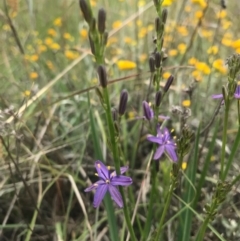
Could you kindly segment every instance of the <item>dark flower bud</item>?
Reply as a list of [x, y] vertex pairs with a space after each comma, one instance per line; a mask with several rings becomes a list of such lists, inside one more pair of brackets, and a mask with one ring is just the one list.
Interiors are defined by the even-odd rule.
[[128, 94], [127, 90], [123, 90], [121, 93], [120, 97], [119, 106], [118, 112], [120, 116], [124, 115], [124, 114], [126, 110], [128, 98]]
[[94, 32], [96, 29], [96, 19], [94, 18], [92, 18], [92, 20], [90, 24], [89, 25], [89, 30], [90, 32]]
[[105, 67], [103, 65], [99, 65], [97, 70], [99, 78], [100, 85], [104, 88], [106, 88], [107, 84], [107, 75]]
[[153, 56], [150, 56], [149, 61], [149, 65], [150, 71], [152, 74], [155, 70], [155, 60]]
[[174, 78], [171, 74], [167, 81], [163, 89], [165, 93], [168, 91], [174, 80]]
[[155, 30], [158, 34], [161, 30], [161, 22], [159, 17], [156, 17], [155, 20]]
[[107, 45], [108, 37], [108, 33], [109, 32], [105, 31], [103, 37], [103, 45], [106, 46]]
[[89, 25], [90, 25], [91, 21], [92, 23], [92, 18], [93, 18], [91, 9], [87, 1], [85, 0], [80, 0], [79, 2], [80, 8], [83, 14], [84, 18]]
[[156, 52], [155, 55], [155, 62], [156, 68], [160, 68], [161, 62], [161, 54], [158, 52]]
[[87, 36], [89, 37], [89, 41], [92, 54], [95, 55], [95, 46], [92, 38], [90, 34]]
[[118, 119], [118, 114], [116, 108], [113, 108], [112, 111], [112, 117], [114, 122], [116, 122]]
[[158, 91], [155, 96], [155, 103], [156, 107], [159, 107], [161, 102], [162, 96], [162, 95], [161, 91]]
[[103, 34], [105, 30], [106, 16], [106, 12], [104, 8], [100, 8], [102, 9], [99, 9], [98, 14], [98, 30], [100, 34]]
[[162, 20], [163, 24], [166, 24], [166, 20], [167, 20], [168, 13], [167, 9], [163, 9], [162, 12]]
[[153, 110], [150, 108], [149, 104], [145, 101], [143, 101], [142, 106], [143, 104], [143, 108], [144, 116], [145, 118], [150, 121], [153, 117]]
[[226, 4], [226, 0], [221, 0], [221, 5], [223, 9], [226, 9], [227, 8]]

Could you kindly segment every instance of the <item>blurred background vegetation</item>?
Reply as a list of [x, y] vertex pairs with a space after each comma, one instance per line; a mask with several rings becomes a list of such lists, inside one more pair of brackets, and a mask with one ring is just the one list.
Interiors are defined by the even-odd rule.
[[[114, 165], [108, 152], [102, 108], [95, 90], [98, 83], [95, 62], [90, 50], [88, 40], [88, 28], [79, 9], [78, 1], [72, 0], [51, 1], [47, 0], [36, 1], [30, 0], [2, 0], [0, 6], [0, 110], [0, 130], [2, 138], [0, 144], [0, 240], [40, 240], [90, 240], [89, 235], [88, 224], [98, 233], [95, 240], [109, 240], [106, 218], [102, 209], [96, 213], [92, 206], [92, 195], [87, 195], [82, 191], [95, 179], [93, 166], [95, 158], [89, 120], [89, 108], [92, 109], [103, 153], [109, 164]], [[161, 114], [171, 115], [171, 124], [177, 135], [181, 125], [180, 117], [169, 114], [173, 105], [190, 108], [192, 115], [189, 120], [189, 124], [195, 131], [200, 123], [205, 127], [210, 122], [219, 102], [212, 100], [211, 95], [221, 93], [222, 85], [226, 83], [227, 69], [225, 61], [233, 53], [240, 53], [240, 27], [239, 23], [240, 1], [228, 1], [226, 9], [222, 0], [164, 0], [163, 4], [169, 11], [164, 37], [164, 48], [165, 56], [162, 86], [171, 74], [176, 78], [168, 96], [162, 105]], [[117, 107], [121, 90], [125, 88], [129, 93], [129, 101], [124, 123], [122, 127], [122, 143], [125, 157], [131, 168], [130, 172], [134, 180], [133, 189], [137, 192], [140, 187], [151, 145], [142, 141], [147, 131], [139, 132], [141, 121], [137, 118], [142, 116], [142, 101], [146, 99], [150, 76], [148, 58], [155, 48], [154, 41], [155, 35], [154, 24], [156, 13], [152, 1], [136, 0], [90, 0], [95, 15], [101, 6], [107, 10], [107, 27], [109, 35], [105, 57], [109, 80], [111, 80], [110, 89], [112, 107]], [[229, 205], [223, 207], [222, 217], [217, 218], [216, 225], [219, 232], [224, 232], [228, 240], [240, 240], [239, 218], [240, 204], [239, 188], [229, 196]], [[212, 187], [215, 182], [214, 176], [219, 170], [219, 156], [221, 141], [217, 138], [214, 152], [212, 156], [202, 198], [202, 202], [208, 202]], [[237, 131], [237, 112], [233, 109], [230, 114], [228, 154], [231, 150], [231, 144]], [[209, 144], [212, 135], [211, 131], [201, 144], [203, 160], [208, 152]], [[148, 198], [148, 186], [141, 198], [142, 208], [139, 217], [143, 221], [146, 215], [144, 205]], [[164, 162], [162, 179], [163, 185], [169, 182], [166, 174], [170, 164]], [[239, 162], [235, 162], [231, 170], [233, 176], [239, 173]], [[154, 92], [149, 98], [149, 102], [154, 101]], [[212, 237], [210, 232], [208, 240], [217, 240]], [[186, 159], [183, 169], [188, 168]], [[88, 101], [88, 92], [90, 97], [90, 105]], [[139, 149], [135, 147], [139, 141]], [[28, 231], [34, 229], [33, 233]]]

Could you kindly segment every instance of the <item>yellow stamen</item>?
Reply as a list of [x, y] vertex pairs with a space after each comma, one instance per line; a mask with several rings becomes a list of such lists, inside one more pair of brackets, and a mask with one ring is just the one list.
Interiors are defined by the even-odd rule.
[[96, 176], [98, 176], [98, 173], [95, 173]]

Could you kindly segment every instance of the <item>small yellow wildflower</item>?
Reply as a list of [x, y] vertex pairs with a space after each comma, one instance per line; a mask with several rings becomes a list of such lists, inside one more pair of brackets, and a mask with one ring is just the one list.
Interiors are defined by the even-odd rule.
[[53, 28], [49, 28], [51, 29], [48, 29], [48, 34], [53, 37], [54, 37], [58, 34], [57, 33]]
[[213, 34], [214, 33], [210, 30], [208, 30], [202, 29], [201, 32], [202, 36], [210, 40], [212, 38]]
[[68, 40], [72, 38], [72, 36], [68, 33], [64, 33], [63, 36], [63, 38]]
[[187, 166], [187, 162], [182, 162], [182, 170], [186, 170]]
[[10, 25], [6, 24], [4, 24], [2, 28], [4, 31], [10, 31], [11, 30]]
[[153, 24], [149, 24], [147, 27], [147, 30], [150, 32], [154, 30], [154, 25]]
[[138, 7], [141, 7], [145, 5], [147, 3], [143, 0], [140, 0], [138, 3]]
[[143, 25], [142, 20], [138, 19], [136, 22], [136, 24], [139, 28], [140, 27]]
[[79, 57], [79, 53], [75, 51], [66, 50], [65, 53], [65, 57], [69, 59], [69, 60], [73, 60]]
[[36, 72], [32, 72], [29, 74], [29, 78], [34, 80], [35, 79], [39, 78], [38, 77], [38, 73]]
[[199, 61], [195, 58], [193, 57], [188, 60], [188, 64], [193, 65], [194, 65]]
[[39, 59], [39, 56], [35, 54], [30, 56], [30, 61], [35, 62]]
[[132, 120], [134, 119], [136, 115], [134, 111], [129, 111], [128, 114], [129, 119]]
[[191, 0], [191, 2], [199, 5], [200, 7], [205, 8], [207, 7], [207, 4], [205, 0]]
[[98, 79], [97, 78], [93, 78], [91, 81], [92, 84], [94, 85], [98, 84]]
[[202, 62], [197, 62], [195, 66], [196, 66], [196, 69], [200, 71], [206, 75], [209, 75], [211, 71], [210, 68], [206, 63]]
[[238, 54], [240, 54], [240, 48], [238, 48], [234, 51]]
[[49, 47], [54, 50], [59, 50], [60, 49], [60, 45], [57, 43], [52, 43]]
[[46, 51], [47, 49], [48, 48], [44, 45], [42, 44], [38, 46], [38, 52], [41, 53]]
[[235, 49], [240, 48], [240, 39], [233, 41], [231, 47]]
[[136, 63], [132, 61], [126, 60], [119, 60], [118, 62], [117, 60], [117, 65], [120, 71], [121, 70], [128, 70], [136, 68]]
[[223, 19], [221, 23], [222, 23], [222, 28], [225, 30], [229, 28], [232, 24], [232, 22], [230, 21], [226, 21], [228, 20]]
[[192, 9], [191, 6], [187, 5], [186, 7], [185, 5], [184, 11], [189, 13], [189, 11], [190, 13]]
[[23, 93], [23, 94], [25, 97], [29, 97], [31, 95], [31, 91], [27, 90], [26, 89]]
[[51, 45], [53, 43], [53, 39], [48, 37], [49, 38], [44, 39], [46, 40], [44, 41], [47, 46]]
[[147, 32], [148, 32], [146, 27], [142, 27], [139, 32], [138, 35], [139, 38], [144, 38], [146, 36]]
[[116, 20], [118, 21], [113, 22], [112, 27], [113, 29], [117, 29], [121, 27], [122, 26], [122, 22], [120, 20]]
[[190, 107], [191, 103], [191, 101], [189, 100], [183, 100], [182, 102], [182, 106], [186, 107]]
[[168, 55], [171, 56], [176, 56], [178, 54], [178, 50], [176, 49], [172, 49], [168, 51]]
[[180, 53], [180, 54], [184, 54], [186, 50], [187, 47], [186, 44], [182, 43], [178, 45], [178, 49]]
[[211, 47], [207, 50], [208, 55], [209, 54], [216, 55], [217, 54], [219, 49], [218, 50], [218, 46], [213, 46]]
[[221, 59], [216, 59], [213, 63], [213, 68], [214, 68], [223, 74], [226, 74], [227, 73], [227, 69], [225, 65], [224, 66], [224, 61]]
[[217, 157], [213, 155], [213, 156], [210, 157], [210, 161], [215, 161], [219, 158]]
[[62, 26], [62, 19], [59, 17], [55, 19], [53, 23], [55, 26], [60, 27]]
[[109, 46], [113, 44], [118, 42], [118, 38], [114, 37], [110, 37], [108, 40], [107, 46]]
[[142, 63], [146, 61], [147, 57], [148, 57], [147, 54], [141, 54], [139, 57], [140, 62], [142, 62]]
[[192, 73], [193, 78], [198, 81], [201, 81], [202, 80], [202, 76], [200, 71], [196, 70], [195, 69]]
[[164, 0], [162, 4], [162, 6], [168, 6], [172, 5], [173, 1], [174, 0]]
[[186, 27], [184, 26], [181, 26], [177, 27], [178, 34], [179, 33], [183, 36], [187, 36], [188, 35], [188, 31]]
[[88, 36], [88, 31], [85, 29], [81, 29], [83, 30], [79, 30], [81, 31], [79, 32], [81, 37], [83, 37], [85, 40]]
[[97, 4], [95, 0], [90, 0], [90, 5], [93, 7], [95, 7]]
[[169, 72], [164, 72], [162, 76], [164, 80], [165, 79], [168, 79], [171, 75], [171, 73]]
[[217, 19], [222, 19], [226, 17], [227, 15], [227, 14], [226, 10], [222, 10], [216, 14]]
[[45, 62], [47, 63], [46, 64], [49, 69], [52, 70], [54, 69], [54, 67], [53, 63], [49, 60]]
[[203, 17], [203, 13], [200, 9], [199, 11], [196, 11], [195, 14], [195, 18], [197, 19], [201, 19]]

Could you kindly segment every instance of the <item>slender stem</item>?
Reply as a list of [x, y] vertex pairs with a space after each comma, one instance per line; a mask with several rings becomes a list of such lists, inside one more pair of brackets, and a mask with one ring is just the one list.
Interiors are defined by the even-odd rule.
[[[114, 163], [116, 170], [117, 174], [120, 175], [120, 165], [119, 152], [116, 139], [115, 130], [113, 121], [112, 117], [110, 101], [109, 95], [107, 87], [105, 88], [103, 88], [103, 96], [105, 101], [106, 107], [106, 114], [107, 122], [109, 130], [110, 139], [112, 152], [113, 154]], [[137, 241], [133, 228], [131, 224], [131, 221], [127, 205], [123, 189], [124, 188], [120, 187], [120, 191], [122, 196], [123, 202], [123, 209], [125, 218], [131, 238], [132, 241]]]
[[230, 107], [229, 99], [226, 99], [225, 101], [225, 105], [224, 122], [223, 131], [222, 142], [221, 159], [221, 164], [220, 171], [219, 176], [220, 174], [220, 180], [222, 180], [223, 182], [224, 176], [224, 167], [225, 157], [225, 153], [227, 138], [227, 129], [228, 119], [229, 105]]
[[204, 221], [204, 222], [201, 227], [199, 231], [195, 240], [196, 241], [202, 241], [204, 237], [207, 227], [208, 224], [210, 220], [209, 214], [208, 216]]

